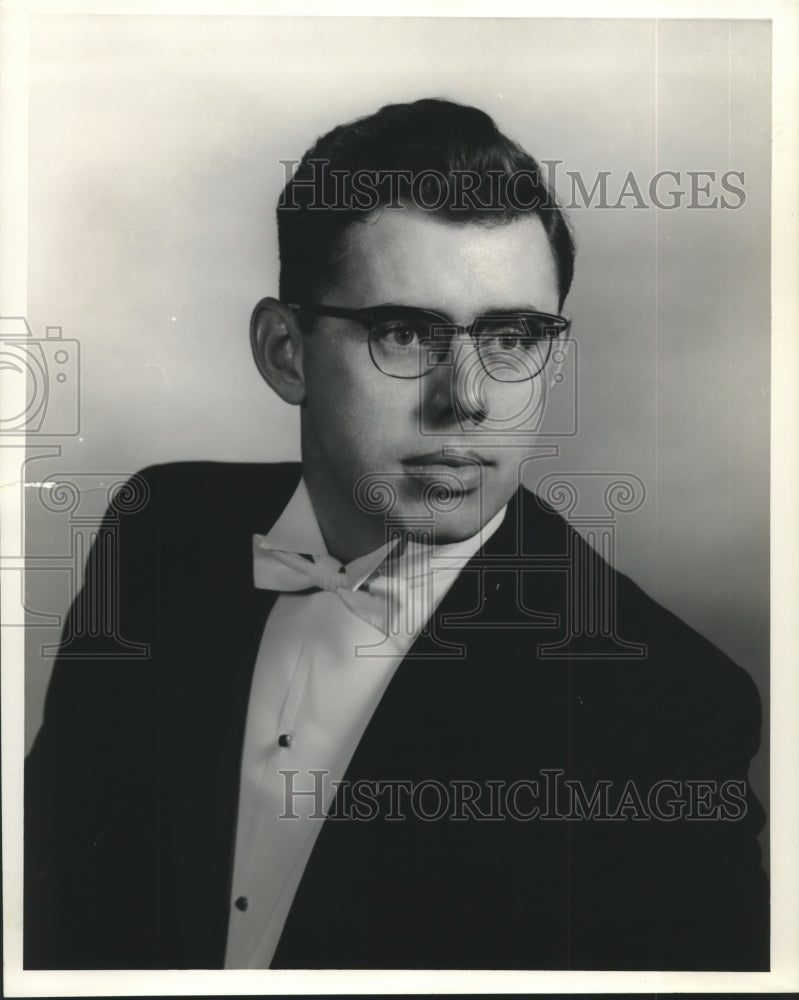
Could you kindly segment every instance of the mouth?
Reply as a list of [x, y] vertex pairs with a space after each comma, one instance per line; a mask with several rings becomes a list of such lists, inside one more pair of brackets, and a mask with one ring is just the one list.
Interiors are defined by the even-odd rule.
[[401, 460], [405, 469], [430, 471], [445, 468], [458, 469], [493, 466], [496, 462], [470, 451], [446, 454], [442, 450], [422, 455], [414, 456]]
[[422, 455], [414, 456], [402, 460], [403, 467], [411, 477], [428, 484], [438, 479], [447, 489], [456, 493], [470, 493], [479, 488], [482, 482], [483, 469], [493, 466], [494, 462], [472, 452], [462, 452], [455, 454], [444, 454], [439, 451]]

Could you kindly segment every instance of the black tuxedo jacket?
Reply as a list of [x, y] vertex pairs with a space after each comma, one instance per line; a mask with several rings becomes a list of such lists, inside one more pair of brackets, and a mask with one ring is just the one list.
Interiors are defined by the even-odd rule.
[[[508, 790], [514, 782], [577, 781], [587, 797], [604, 786], [615, 804], [629, 781], [635, 783], [616, 819], [575, 812], [574, 799], [551, 802], [533, 819], [530, 784], [492, 817], [387, 819], [383, 806], [369, 822], [354, 817], [325, 820], [290, 913], [272, 965], [276, 968], [763, 969], [768, 967], [767, 888], [756, 838], [763, 822], [763, 811], [744, 783], [759, 737], [759, 699], [750, 678], [719, 651], [601, 561], [557, 514], [520, 487], [499, 530], [464, 570], [397, 671], [353, 756], [346, 778], [349, 782], [464, 782]], [[152, 468], [141, 475], [150, 499], [137, 514], [119, 514], [117, 537], [101, 530], [86, 571], [106, 581], [105, 599], [88, 583], [72, 608], [46, 702], [44, 723], [26, 764], [25, 967], [30, 968], [216, 968], [224, 963], [243, 734], [256, 651], [275, 595], [252, 587], [251, 535], [268, 532], [297, 485], [300, 466], [187, 463]], [[637, 659], [601, 630], [575, 644], [566, 642], [577, 599], [597, 586], [613, 587], [617, 636], [647, 648]], [[701, 798], [706, 818], [648, 816], [647, 794], [663, 778], [671, 781], [661, 802]], [[109, 659], [107, 608], [118, 601], [122, 638], [149, 645], [147, 658]], [[567, 565], [590, 567], [577, 588]]]

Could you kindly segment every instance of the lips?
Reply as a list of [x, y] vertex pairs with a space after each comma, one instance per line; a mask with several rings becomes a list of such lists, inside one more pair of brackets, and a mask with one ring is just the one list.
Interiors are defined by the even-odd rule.
[[463, 452], [443, 454], [441, 450], [426, 454], [403, 459], [402, 463], [406, 468], [417, 469], [451, 468], [455, 469], [478, 466], [492, 466], [496, 463], [491, 460], [472, 452]]
[[471, 492], [481, 485], [483, 469], [495, 463], [472, 452], [461, 452], [457, 454], [443, 454], [439, 451], [405, 459], [401, 462], [409, 475], [429, 484], [437, 479], [449, 489], [458, 492]]

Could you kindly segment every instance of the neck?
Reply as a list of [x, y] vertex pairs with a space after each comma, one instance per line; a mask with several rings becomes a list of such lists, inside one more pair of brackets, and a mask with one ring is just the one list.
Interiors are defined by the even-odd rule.
[[345, 494], [329, 482], [314, 463], [303, 461], [303, 474], [313, 508], [329, 553], [341, 562], [345, 563], [371, 552], [387, 541], [384, 514], [371, 515], [357, 509], [353, 497]]

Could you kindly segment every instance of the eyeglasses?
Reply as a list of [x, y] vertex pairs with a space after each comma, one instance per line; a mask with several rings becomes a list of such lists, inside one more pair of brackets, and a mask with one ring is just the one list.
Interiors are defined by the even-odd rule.
[[329, 305], [286, 304], [302, 315], [347, 319], [360, 324], [368, 331], [369, 350], [373, 363], [382, 373], [395, 378], [412, 379], [422, 377], [440, 365], [453, 364], [452, 337], [456, 334], [467, 334], [475, 342], [480, 363], [490, 377], [501, 382], [524, 382], [537, 376], [547, 363], [553, 342], [568, 330], [571, 321], [559, 315], [535, 312], [513, 312], [477, 317], [469, 327], [462, 327], [436, 312], [415, 307], [385, 306], [363, 309], [353, 309]]

